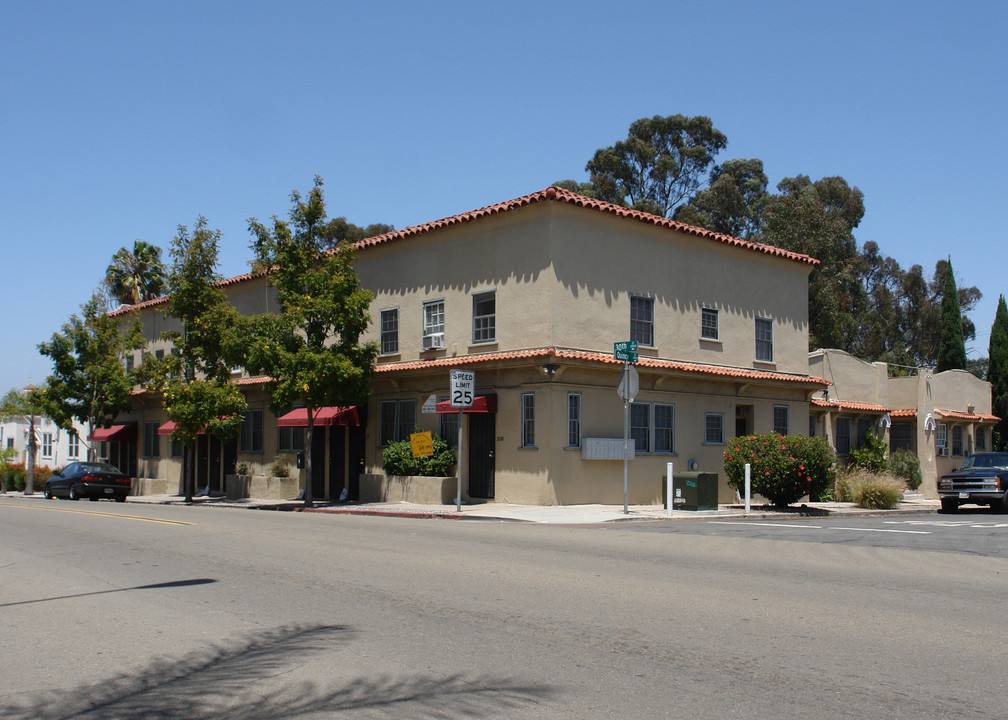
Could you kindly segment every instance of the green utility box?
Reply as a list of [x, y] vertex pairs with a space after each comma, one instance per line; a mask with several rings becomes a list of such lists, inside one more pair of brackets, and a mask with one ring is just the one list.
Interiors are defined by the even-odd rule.
[[[673, 492], [673, 509], [694, 511], [718, 509], [718, 474], [701, 472], [674, 473]], [[663, 475], [662, 488], [663, 506], [668, 509], [667, 477]]]

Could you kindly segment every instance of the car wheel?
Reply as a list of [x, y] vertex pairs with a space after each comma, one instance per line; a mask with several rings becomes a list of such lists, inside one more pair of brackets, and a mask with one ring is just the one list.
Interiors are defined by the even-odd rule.
[[99, 498], [95, 496], [90, 496], [88, 499], [93, 502], [95, 502], [99, 500]]
[[50, 484], [46, 484], [44, 488], [43, 494], [46, 499], [52, 499], [53, 497]]
[[992, 510], [999, 513], [1008, 513], [1008, 492], [1001, 499], [992, 503], [991, 506]]
[[73, 501], [79, 500], [81, 496], [76, 485], [71, 485], [69, 492], [69, 499]]
[[124, 495], [122, 496], [118, 496], [115, 498], [116, 502], [125, 503], [126, 501], [126, 496]]
[[953, 498], [943, 498], [941, 500], [941, 512], [946, 513], [953, 513], [957, 512], [959, 504], [957, 499]]

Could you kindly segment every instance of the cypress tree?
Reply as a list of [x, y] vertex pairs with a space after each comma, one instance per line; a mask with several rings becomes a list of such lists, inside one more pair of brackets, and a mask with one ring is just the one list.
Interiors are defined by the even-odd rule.
[[1004, 296], [1001, 294], [992, 328], [989, 345], [989, 363], [987, 377], [992, 386], [992, 413], [1002, 419], [995, 428], [998, 435], [996, 449], [1004, 449], [1008, 438], [1008, 309]]
[[945, 283], [942, 297], [941, 316], [941, 332], [937, 358], [936, 371], [940, 372], [951, 369], [966, 369], [966, 357], [962, 324], [962, 317], [956, 284], [950, 259], [946, 267]]

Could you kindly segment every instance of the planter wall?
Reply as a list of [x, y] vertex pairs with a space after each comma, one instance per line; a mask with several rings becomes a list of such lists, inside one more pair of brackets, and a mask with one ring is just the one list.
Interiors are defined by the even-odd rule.
[[[359, 494], [361, 502], [411, 502], [419, 504], [454, 504], [457, 486], [457, 477], [387, 476], [383, 474], [363, 474], [360, 478]], [[463, 500], [467, 499], [463, 490]]]
[[298, 494], [300, 486], [298, 478], [294, 477], [281, 478], [277, 477], [226, 475], [226, 494], [229, 499], [240, 499], [249, 498], [278, 500], [295, 498]]

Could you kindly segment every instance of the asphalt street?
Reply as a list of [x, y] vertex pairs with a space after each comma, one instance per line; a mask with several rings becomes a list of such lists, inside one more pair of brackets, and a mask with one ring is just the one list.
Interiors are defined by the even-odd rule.
[[[898, 544], [879, 546], [875, 537], [927, 540], [931, 535], [832, 530], [816, 517], [769, 527], [708, 521], [624, 523], [582, 526], [245, 511], [177, 506], [34, 501], [7, 502], [0, 498], [0, 609], [3, 667], [0, 715], [11, 720], [144, 717], [180, 718], [477, 717], [540, 718], [664, 717], [719, 718], [999, 718], [1008, 716], [1008, 694], [999, 673], [1008, 566], [1003, 556]], [[968, 528], [996, 536], [1004, 538], [1005, 528]]]

